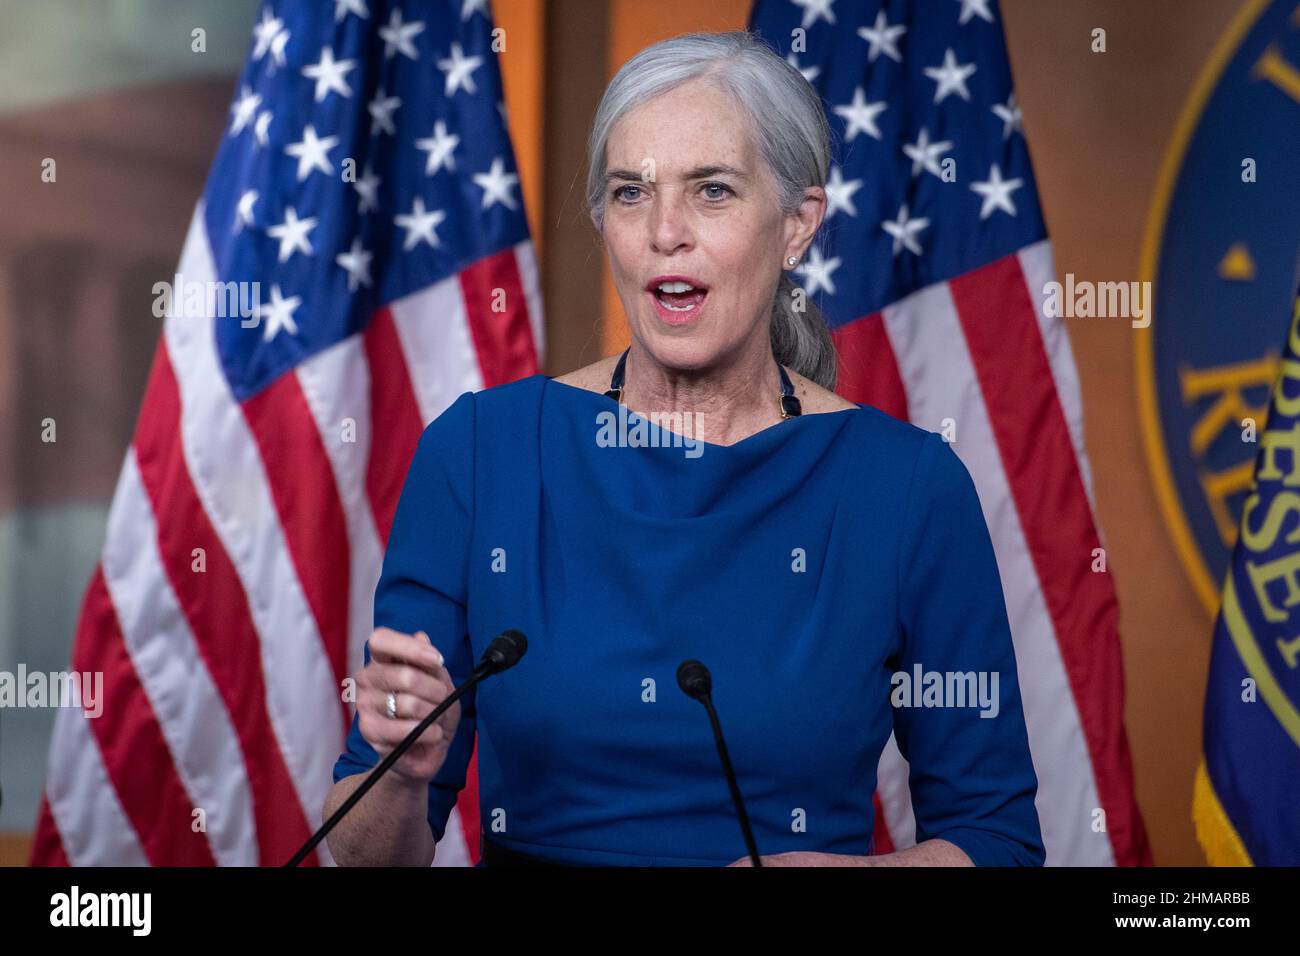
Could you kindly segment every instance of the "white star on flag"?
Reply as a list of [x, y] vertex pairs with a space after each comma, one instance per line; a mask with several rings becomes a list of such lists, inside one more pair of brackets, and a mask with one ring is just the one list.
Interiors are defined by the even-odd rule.
[[325, 45], [321, 52], [321, 58], [318, 63], [304, 67], [301, 72], [304, 76], [315, 80], [314, 102], [322, 102], [332, 90], [345, 97], [351, 97], [352, 92], [343, 75], [356, 67], [356, 61], [351, 59], [336, 61], [331, 47]]
[[[545, 344], [540, 268], [502, 103], [503, 31], [495, 29], [492, 0], [211, 0], [210, 9], [239, 8], [248, 18], [222, 34], [223, 99], [209, 104], [215, 137], [187, 144], [185, 220], [158, 241], [177, 248], [154, 306], [165, 326], [141, 331], [160, 357], [145, 394], [115, 498], [109, 541], [89, 581], [71, 660], [139, 635], [145, 652], [104, 676], [108, 696], [140, 689], [192, 697], [189, 710], [163, 707], [142, 714], [156, 760], [99, 743], [137, 739], [142, 711], [109, 706], [91, 734], [82, 708], [64, 708], [49, 749], [47, 798], [33, 814], [32, 863], [100, 865], [237, 865], [280, 861], [307, 840], [334, 772], [359, 753], [354, 708], [335, 691], [367, 634], [386, 543], [400, 536], [399, 505], [409, 456], [426, 426], [460, 393], [536, 374]], [[438, 864], [477, 863], [476, 839], [450, 807]], [[192, 560], [192, 533], [158, 544], [156, 530], [199, 530], [208, 575], [168, 575]], [[221, 807], [210, 835], [172, 825], [197, 805]], [[295, 721], [266, 720], [265, 675], [273, 675], [273, 702], [294, 701]], [[134, 554], [131, 603], [123, 606], [113, 559]], [[3, 14], [17, 6], [0, 0], [0, 51], [28, 39]], [[118, 8], [196, 10], [193, 0], [120, 0]], [[174, 673], [151, 674], [148, 660], [176, 650], [184, 659]], [[339, 421], [361, 436], [361, 456], [339, 447]], [[182, 446], [198, 434], [207, 445], [201, 461], [186, 460]], [[275, 782], [249, 803], [245, 775]], [[334, 863], [323, 842], [304, 863]], [[294, 666], [263, 669], [258, 651]], [[989, 140], [998, 131], [984, 111], [977, 111]], [[979, 204], [960, 190], [968, 220]], [[224, 711], [255, 717], [228, 725]], [[194, 723], [195, 706], [218, 719]], [[877, 225], [864, 200], [860, 220]]]
[[835, 0], [790, 0], [795, 6], [803, 8], [801, 27], [806, 30], [819, 19], [824, 19], [831, 24], [836, 22], [831, 7]]
[[361, 198], [358, 212], [363, 215], [378, 208], [378, 189], [381, 179], [373, 171], [368, 163], [360, 179], [353, 184], [356, 191]]
[[301, 297], [293, 296], [287, 299], [283, 298], [278, 284], [272, 286], [270, 304], [259, 303], [256, 309], [257, 319], [265, 321], [263, 332], [264, 340], [269, 341], [282, 330], [297, 336], [298, 330], [292, 314], [301, 304]]
[[856, 33], [869, 43], [868, 62], [874, 62], [879, 54], [883, 53], [896, 62], [902, 62], [902, 58], [895, 41], [907, 31], [906, 25], [889, 25], [885, 13], [882, 9], [878, 14], [873, 28], [860, 27]]
[[984, 220], [999, 208], [1014, 217], [1017, 213], [1010, 193], [1024, 185], [1020, 177], [1004, 181], [999, 166], [995, 162], [991, 168], [988, 181], [971, 183], [970, 189], [983, 198], [980, 219]]
[[1004, 123], [1003, 140], [1008, 139], [1013, 132], [1021, 131], [1022, 117], [1022, 111], [1015, 101], [1015, 95], [1012, 91], [1006, 104], [994, 104], [991, 108], [992, 112]]
[[484, 63], [483, 57], [465, 57], [459, 42], [452, 42], [450, 57], [437, 60], [437, 67], [446, 74], [445, 94], [449, 96], [462, 88], [471, 94], [477, 93], [472, 77], [472, 72]]
[[387, 26], [379, 28], [378, 33], [385, 43], [384, 58], [389, 59], [397, 52], [413, 60], [418, 60], [418, 54], [412, 39], [425, 29], [425, 22], [403, 23], [401, 8], [394, 8]]
[[422, 198], [416, 196], [410, 213], [394, 216], [395, 223], [407, 231], [403, 246], [404, 251], [409, 251], [422, 241], [426, 242], [432, 247], [437, 247], [440, 243], [434, 230], [445, 218], [445, 213], [439, 210], [427, 211]]
[[820, 67], [816, 66], [812, 66], [807, 68], [800, 67], [797, 58], [792, 51], [786, 58], [787, 62], [801, 73], [801, 74], [810, 84], [814, 82], [816, 78], [820, 73]]
[[396, 131], [393, 121], [393, 113], [401, 104], [400, 97], [387, 97], [382, 87], [377, 92], [375, 98], [366, 106], [372, 119], [371, 132], [372, 137], [379, 130], [394, 136]]
[[256, 140], [259, 146], [266, 146], [269, 142], [269, 126], [273, 117], [269, 109], [261, 112], [256, 119], [254, 127], [254, 132]]
[[993, 16], [988, 7], [989, 0], [958, 0], [962, 6], [959, 16], [959, 25], [965, 25], [974, 15], [990, 23], [994, 22]]
[[285, 52], [288, 40], [290, 39], [290, 31], [283, 29], [274, 36], [271, 41], [270, 51], [272, 60], [272, 68], [270, 72], [273, 72], [275, 67], [284, 66], [286, 61]]
[[266, 229], [269, 236], [279, 241], [278, 261], [282, 263], [288, 260], [295, 252], [300, 251], [307, 255], [313, 255], [314, 251], [306, 235], [317, 223], [315, 216], [299, 220], [295, 207], [286, 207], [284, 222]]
[[896, 257], [902, 247], [918, 256], [922, 254], [922, 249], [917, 241], [916, 236], [929, 225], [929, 218], [909, 219], [908, 207], [905, 202], [901, 207], [897, 220], [883, 222], [882, 227], [884, 231], [893, 237], [893, 253]]
[[454, 171], [454, 150], [460, 141], [459, 136], [448, 134], [445, 122], [439, 119], [435, 124], [432, 136], [416, 140], [415, 144], [417, 148], [428, 153], [425, 174], [431, 176], [444, 165], [450, 171]]
[[349, 291], [354, 291], [359, 283], [368, 287], [372, 285], [369, 269], [373, 254], [362, 247], [362, 241], [360, 237], [355, 237], [350, 251], [336, 255], [336, 262], [348, 273], [348, 285]]
[[841, 167], [835, 164], [832, 168], [830, 177], [824, 188], [828, 199], [826, 219], [830, 219], [838, 210], [842, 209], [850, 215], [856, 216], [857, 212], [852, 199], [854, 193], [864, 185], [863, 179], [844, 180]]
[[911, 175], [916, 178], [923, 169], [942, 179], [942, 174], [939, 162], [943, 153], [951, 149], [954, 144], [950, 141], [943, 141], [930, 144], [928, 130], [922, 126], [918, 134], [918, 141], [914, 144], [904, 144], [903, 153], [913, 160]]
[[954, 91], [965, 100], [970, 101], [970, 93], [966, 85], [966, 80], [977, 71], [974, 63], [964, 65], [958, 64], [953, 50], [949, 47], [945, 53], [944, 62], [940, 67], [926, 67], [923, 72], [937, 83], [934, 101], [936, 104], [941, 102]]
[[264, 8], [262, 20], [254, 28], [254, 36], [255, 42], [252, 59], [256, 61], [262, 59], [271, 47], [273, 42], [283, 29], [283, 21], [274, 17], [270, 9]]
[[364, 0], [335, 0], [335, 22], [342, 22], [350, 11], [362, 19], [368, 19], [369, 12], [365, 4]]
[[297, 179], [300, 183], [315, 169], [328, 174], [333, 172], [333, 168], [328, 159], [327, 152], [338, 144], [338, 136], [319, 138], [313, 125], [309, 124], [304, 128], [302, 141], [287, 145], [284, 151], [289, 155], [298, 158]]
[[258, 198], [258, 190], [248, 189], [242, 193], [237, 205], [237, 228], [241, 228], [254, 225], [253, 208]]
[[797, 267], [794, 271], [805, 277], [804, 289], [808, 295], [816, 294], [819, 289], [824, 289], [829, 294], [834, 295], [836, 290], [831, 277], [834, 270], [840, 266], [842, 261], [840, 257], [834, 257], [828, 260], [823, 258], [819, 247], [813, 246], [809, 248], [808, 261]]
[[230, 131], [232, 135], [238, 135], [242, 130], [253, 118], [262, 100], [261, 95], [250, 90], [248, 86], [242, 86], [241, 95], [232, 106], [231, 110], [233, 117]]
[[832, 111], [846, 120], [847, 126], [845, 134], [845, 141], [852, 141], [859, 132], [863, 132], [875, 139], [881, 140], [881, 133], [876, 124], [876, 117], [887, 109], [887, 103], [883, 101], [872, 103], [866, 101], [864, 89], [859, 86], [855, 90], [852, 102], [847, 105], [835, 106]]
[[504, 162], [502, 158], [495, 158], [488, 173], [481, 173], [473, 175], [473, 181], [484, 190], [482, 208], [486, 209], [498, 201], [510, 209], [518, 209], [517, 203], [509, 191], [518, 181], [518, 175], [504, 172]]

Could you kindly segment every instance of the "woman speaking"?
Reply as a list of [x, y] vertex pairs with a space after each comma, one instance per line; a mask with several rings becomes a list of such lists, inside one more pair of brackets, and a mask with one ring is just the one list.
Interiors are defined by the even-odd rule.
[[[1015, 661], [996, 561], [973, 482], [941, 437], [834, 395], [837, 356], [824, 321], [787, 274], [800, 263], [825, 216], [829, 129], [817, 94], [794, 67], [747, 33], [685, 35], [648, 47], [619, 70], [602, 98], [591, 130], [587, 197], [631, 331], [627, 351], [553, 380], [541, 375], [462, 396], [425, 429], [407, 476], [376, 591], [374, 630], [358, 680], [357, 713], [324, 810], [327, 817], [426, 714], [471, 673], [488, 640], [509, 627], [526, 633], [530, 650], [516, 667], [482, 684], [431, 726], [330, 835], [330, 851], [340, 864], [430, 864], [465, 776], [477, 730], [483, 863], [705, 866], [748, 862], [705, 710], [676, 687], [678, 665], [697, 658], [713, 672], [713, 697], [763, 865], [1040, 865], [1044, 857]], [[909, 765], [917, 845], [891, 854], [871, 855], [877, 763], [892, 730]]]

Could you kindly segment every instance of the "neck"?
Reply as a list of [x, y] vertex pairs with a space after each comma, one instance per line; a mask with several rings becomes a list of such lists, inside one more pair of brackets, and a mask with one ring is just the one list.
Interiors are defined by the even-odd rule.
[[686, 413], [700, 415], [709, 442], [720, 444], [732, 444], [780, 421], [780, 377], [767, 337], [763, 338], [719, 359], [708, 366], [694, 369], [680, 369], [662, 365], [646, 350], [632, 343], [625, 366], [624, 402], [630, 409], [644, 415], [655, 413]]

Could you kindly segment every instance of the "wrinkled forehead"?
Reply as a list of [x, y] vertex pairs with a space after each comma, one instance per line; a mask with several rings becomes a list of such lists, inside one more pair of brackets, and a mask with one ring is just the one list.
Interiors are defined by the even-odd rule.
[[707, 82], [693, 81], [628, 110], [612, 128], [606, 147], [606, 170], [652, 168], [656, 179], [663, 181], [685, 178], [692, 171], [724, 165], [753, 178], [761, 175], [752, 126], [744, 109], [726, 92]]

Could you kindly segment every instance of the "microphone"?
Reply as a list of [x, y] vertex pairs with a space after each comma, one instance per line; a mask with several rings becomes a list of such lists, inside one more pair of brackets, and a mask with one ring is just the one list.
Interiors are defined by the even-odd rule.
[[487, 677], [513, 667], [527, 651], [527, 638], [520, 630], [508, 629], [493, 639], [485, 650], [472, 675], [429, 713], [377, 766], [367, 778], [311, 837], [284, 867], [289, 868], [297, 867], [400, 757], [414, 744], [428, 727], [465, 693]]
[[491, 641], [481, 658], [479, 668], [491, 667], [483, 676], [498, 673], [513, 667], [527, 651], [527, 639], [524, 633], [515, 629], [507, 629]]
[[715, 741], [732, 800], [741, 828], [746, 847], [754, 867], [762, 867], [761, 861], [725, 742], [719, 721], [711, 699], [712, 682], [710, 672], [704, 664], [696, 660], [686, 660], [677, 669], [677, 678], [679, 686], [686, 695], [700, 702], [705, 708], [710, 720]]

